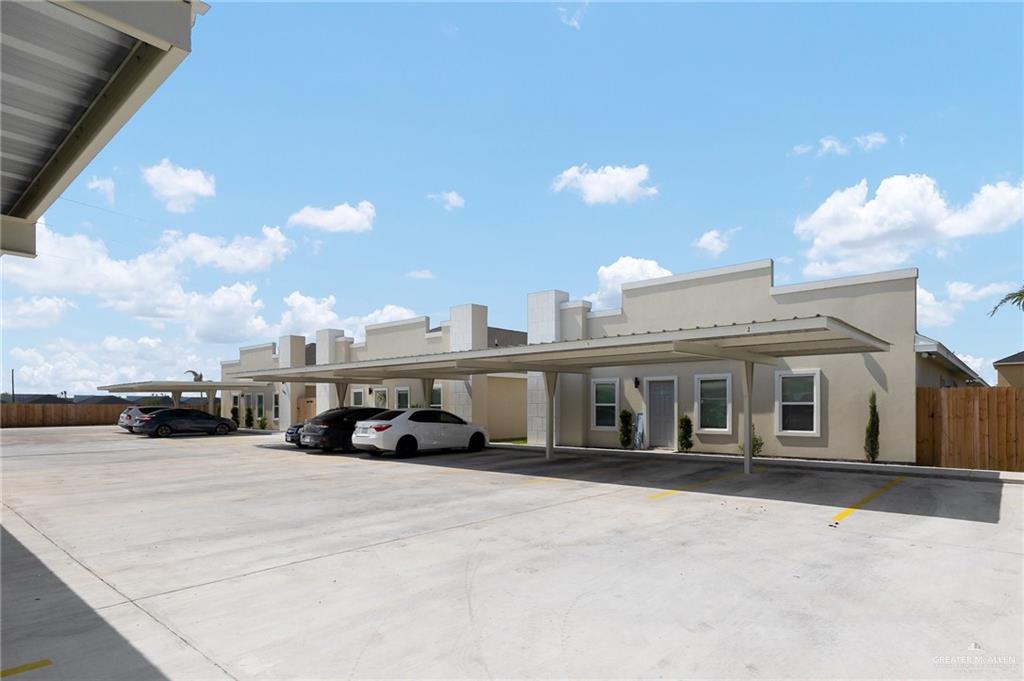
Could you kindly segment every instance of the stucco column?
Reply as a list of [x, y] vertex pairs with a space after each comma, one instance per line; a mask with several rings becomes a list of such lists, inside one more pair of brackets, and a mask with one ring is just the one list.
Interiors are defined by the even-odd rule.
[[[337, 400], [337, 406], [344, 406], [347, 394], [349, 383], [347, 382], [338, 382], [334, 384]], [[318, 409], [319, 407], [319, 399], [318, 401]]]
[[172, 391], [171, 393], [172, 403], [175, 408], [180, 407], [181, 397], [181, 391]]
[[[279, 395], [279, 405], [278, 428], [285, 430], [298, 420], [299, 406], [299, 400], [305, 398], [305, 384], [298, 382], [283, 382], [273, 388]], [[304, 336], [292, 335], [280, 336], [278, 347], [278, 367], [283, 368], [302, 367], [306, 365], [305, 358], [305, 348], [306, 340]], [[273, 400], [273, 391], [269, 398]]]
[[207, 402], [208, 412], [212, 415], [214, 414], [214, 410], [215, 402], [216, 391], [212, 390], [207, 392]]
[[555, 406], [555, 399], [558, 377], [558, 372], [544, 372], [544, 377], [546, 397], [545, 459], [550, 460], [553, 452], [554, 436]]
[[744, 414], [742, 427], [743, 431], [744, 453], [744, 473], [749, 475], [752, 471], [752, 438], [753, 434], [752, 415], [752, 397], [754, 370], [754, 363], [750, 361], [744, 361], [743, 408]]
[[434, 385], [434, 378], [420, 378], [421, 388], [424, 398], [424, 407], [430, 407], [432, 400], [432, 392]]

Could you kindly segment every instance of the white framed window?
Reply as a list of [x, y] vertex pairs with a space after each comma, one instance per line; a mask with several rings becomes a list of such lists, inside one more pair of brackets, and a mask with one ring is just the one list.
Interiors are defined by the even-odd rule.
[[273, 419], [279, 419], [280, 406], [279, 393], [275, 392], [273, 399]]
[[617, 430], [617, 417], [619, 409], [619, 378], [614, 378], [591, 379], [591, 429], [596, 430]]
[[820, 390], [820, 369], [808, 369], [806, 370], [780, 370], [775, 372], [775, 390], [776, 434], [784, 436], [795, 436], [816, 437], [820, 435], [820, 413], [821, 409]]
[[732, 375], [727, 372], [717, 374], [699, 374], [694, 376], [694, 398], [695, 432], [699, 434], [732, 434]]
[[396, 409], [406, 409], [410, 407], [410, 387], [396, 387]]
[[442, 407], [442, 393], [441, 386], [434, 386], [431, 391], [430, 402], [430, 408], [441, 409]]
[[364, 392], [362, 388], [358, 389], [353, 389], [351, 396], [351, 405], [353, 406], [360, 407], [364, 405]]
[[237, 408], [239, 405], [239, 396], [238, 394], [234, 394], [233, 396], [232, 394], [232, 406]]
[[388, 403], [388, 391], [386, 387], [381, 386], [370, 389], [372, 394], [373, 406], [378, 408], [382, 408], [386, 409], [389, 408]]
[[265, 407], [264, 403], [265, 401], [265, 397], [262, 393], [256, 394], [256, 414], [257, 418], [262, 418], [265, 414]]

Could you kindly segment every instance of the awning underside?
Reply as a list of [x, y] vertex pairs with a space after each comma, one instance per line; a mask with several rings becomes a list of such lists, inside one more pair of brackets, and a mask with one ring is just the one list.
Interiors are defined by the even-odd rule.
[[370, 359], [360, 362], [260, 371], [239, 376], [256, 380], [316, 383], [362, 383], [405, 378], [462, 379], [478, 374], [537, 371], [567, 373], [587, 373], [591, 368], [704, 361], [710, 358], [735, 360], [775, 365], [784, 357], [889, 351], [889, 343], [833, 317], [814, 317], [636, 334], [602, 338], [393, 358]]

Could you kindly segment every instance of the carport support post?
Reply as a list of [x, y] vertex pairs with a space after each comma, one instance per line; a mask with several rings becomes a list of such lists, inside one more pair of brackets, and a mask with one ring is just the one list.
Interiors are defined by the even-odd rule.
[[744, 362], [743, 421], [743, 433], [744, 473], [749, 475], [752, 471], [752, 438], [753, 434], [752, 417], [752, 396], [754, 363], [751, 361]]
[[172, 403], [175, 408], [180, 407], [181, 391], [172, 391], [171, 393]]
[[425, 406], [430, 408], [432, 401], [432, 395], [435, 379], [431, 378], [421, 378], [421, 387], [424, 397]]
[[555, 393], [557, 385], [558, 372], [544, 372], [544, 377], [546, 393], [545, 446], [545, 458], [550, 461], [553, 451], [555, 406]]
[[347, 394], [348, 384], [347, 382], [335, 382], [335, 389], [337, 394], [339, 407], [344, 407]]
[[211, 390], [207, 392], [207, 401], [208, 413], [212, 415], [214, 414], [215, 400], [216, 391]]

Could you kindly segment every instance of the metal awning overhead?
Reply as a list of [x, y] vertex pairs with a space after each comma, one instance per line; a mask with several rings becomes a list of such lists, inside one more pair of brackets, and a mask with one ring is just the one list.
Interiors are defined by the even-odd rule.
[[508, 347], [367, 360], [358, 362], [258, 371], [240, 375], [255, 380], [324, 383], [372, 382], [390, 378], [464, 379], [475, 374], [531, 371], [565, 373], [587, 373], [591, 368], [700, 361], [715, 358], [774, 365], [783, 357], [888, 351], [889, 343], [834, 317], [810, 317], [632, 334], [599, 338]]
[[202, 392], [202, 393], [219, 390], [245, 390], [270, 387], [271, 383], [266, 382], [246, 381], [144, 381], [100, 386], [96, 389], [113, 393], [134, 394], [132, 393]]
[[191, 49], [191, 31], [195, 15], [205, 13], [207, 5], [200, 0], [5, 0], [0, 3], [0, 31], [2, 35], [0, 70], [0, 206], [2, 213], [1, 253], [35, 257], [35, 222], [115, 134], [186, 57]]

